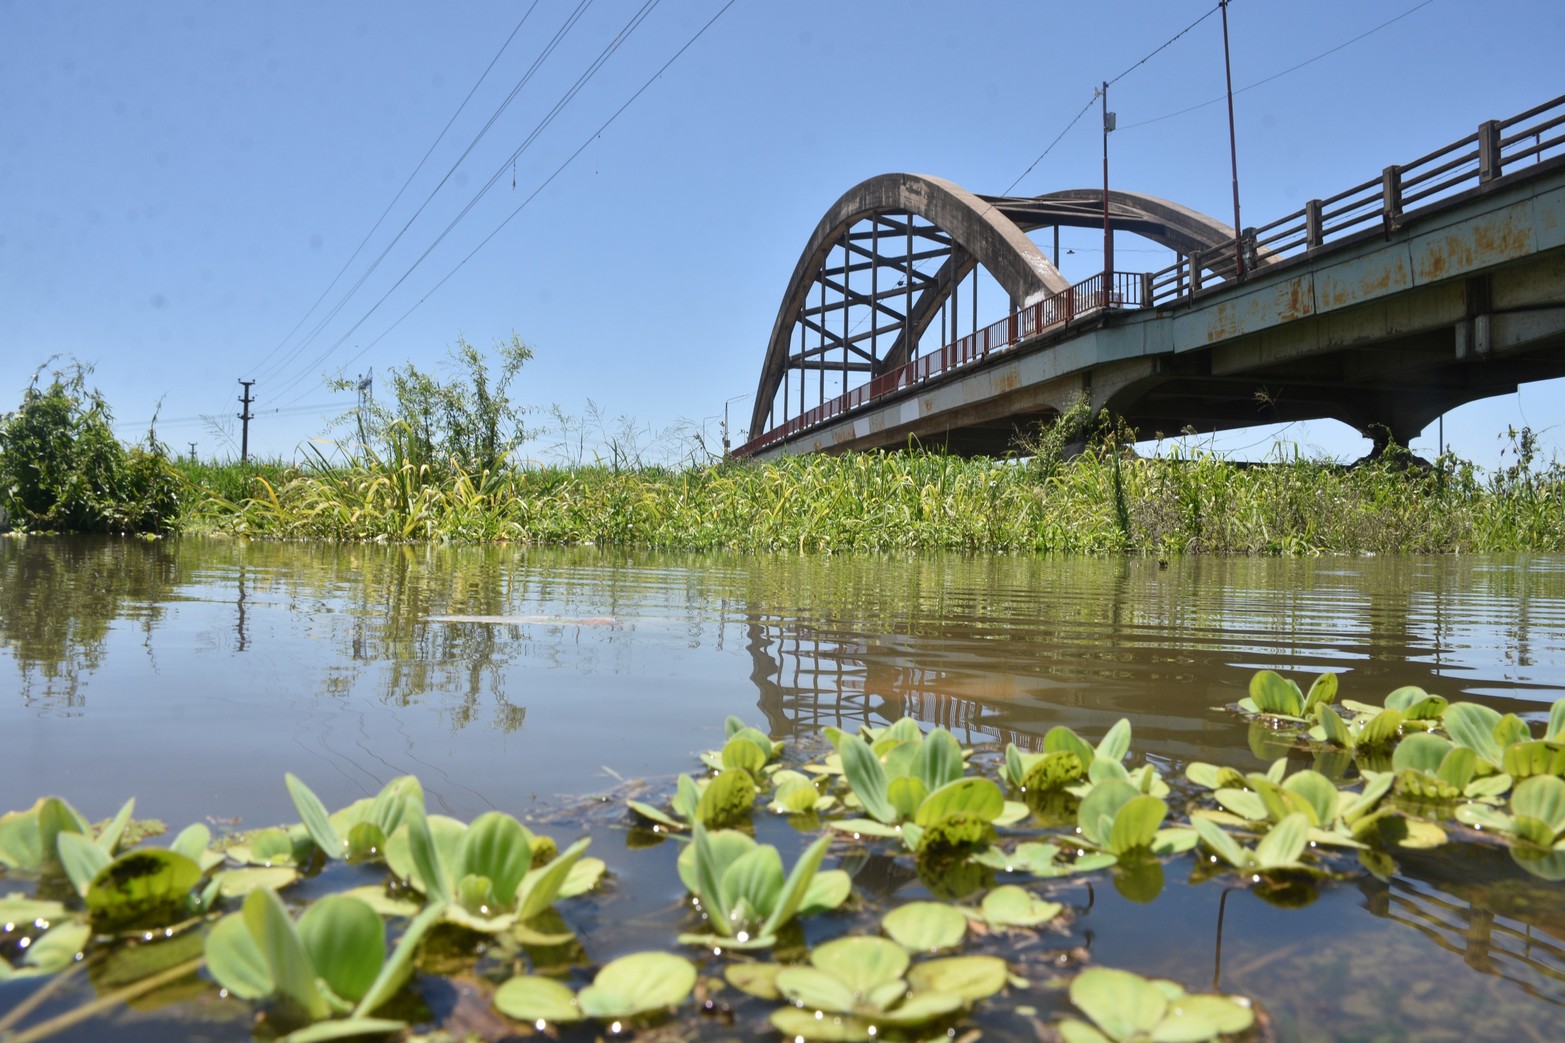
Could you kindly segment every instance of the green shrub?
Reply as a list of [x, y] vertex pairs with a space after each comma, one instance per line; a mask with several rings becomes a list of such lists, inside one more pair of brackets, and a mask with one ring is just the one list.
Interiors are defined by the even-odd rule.
[[36, 531], [136, 533], [169, 531], [178, 507], [179, 476], [172, 469], [165, 450], [149, 436], [148, 444], [127, 449], [112, 435], [110, 410], [99, 393], [84, 386], [88, 370], [77, 363], [55, 372], [49, 385], [40, 391], [36, 375], [17, 410], [0, 418], [0, 503], [15, 528]]

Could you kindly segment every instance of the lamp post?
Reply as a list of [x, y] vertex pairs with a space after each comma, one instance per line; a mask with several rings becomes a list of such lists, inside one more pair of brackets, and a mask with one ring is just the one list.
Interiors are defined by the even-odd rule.
[[1113, 237], [1109, 214], [1109, 177], [1108, 134], [1115, 129], [1116, 115], [1107, 110], [1107, 93], [1109, 84], [1104, 81], [1099, 92], [1102, 100], [1103, 134], [1103, 221], [1104, 243], [1104, 269], [1102, 293], [1102, 306], [1108, 308], [1113, 278]]

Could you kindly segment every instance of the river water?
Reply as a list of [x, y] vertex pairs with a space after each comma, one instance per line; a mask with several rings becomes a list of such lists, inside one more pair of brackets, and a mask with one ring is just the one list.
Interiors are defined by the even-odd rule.
[[[1475, 557], [1081, 561], [989, 556], [839, 557], [680, 555], [595, 550], [291, 545], [212, 540], [1, 539], [0, 557], [0, 808], [19, 808], [53, 792], [98, 819], [135, 794], [139, 815], [249, 827], [297, 819], [281, 779], [292, 770], [337, 808], [408, 772], [420, 776], [431, 808], [466, 819], [494, 807], [525, 817], [643, 780], [663, 796], [700, 750], [719, 747], [729, 713], [780, 738], [911, 717], [947, 727], [966, 745], [1035, 745], [1057, 723], [1094, 740], [1122, 716], [1133, 723], [1132, 754], [1176, 777], [1190, 759], [1260, 769], [1280, 752], [1224, 706], [1241, 697], [1254, 670], [1271, 667], [1304, 683], [1326, 669], [1341, 675], [1344, 696], [1371, 702], [1408, 683], [1539, 721], [1565, 692], [1565, 559]], [[1327, 884], [1301, 909], [1214, 884], [1192, 885], [1177, 861], [1155, 901], [1125, 898], [1105, 880], [1077, 882], [1071, 943], [1105, 963], [1256, 996], [1283, 1039], [1471, 1038], [1489, 1035], [1479, 1010], [1505, 1009], [1504, 1030], [1547, 1039], [1565, 1001], [1565, 900], [1490, 851], [1403, 858], [1389, 883], [1361, 873]], [[607, 920], [640, 922], [678, 898], [666, 872], [626, 844], [625, 824], [599, 812], [589, 832], [615, 877], [622, 907]], [[605, 928], [598, 959], [620, 948], [672, 945], [667, 922], [641, 930]]]

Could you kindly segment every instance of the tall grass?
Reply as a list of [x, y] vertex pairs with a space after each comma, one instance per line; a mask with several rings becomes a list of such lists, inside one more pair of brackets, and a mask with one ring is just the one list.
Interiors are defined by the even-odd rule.
[[1199, 553], [1293, 555], [1339, 552], [1565, 551], [1565, 469], [1520, 464], [1487, 480], [1461, 461], [1445, 458], [1432, 470], [1393, 459], [1346, 467], [1296, 457], [1248, 467], [1190, 450], [1150, 460], [1098, 445], [1068, 461], [1051, 463], [1046, 477], [1029, 464], [909, 452], [800, 457], [760, 464], [726, 463], [683, 469], [465, 469], [452, 459], [442, 464], [368, 456], [349, 466], [319, 458], [306, 468], [256, 476], [248, 497], [213, 496], [198, 515], [224, 531], [263, 538], [398, 541], [524, 542], [692, 549], [835, 551], [944, 550], [1104, 555], [1125, 552], [1164, 556]]

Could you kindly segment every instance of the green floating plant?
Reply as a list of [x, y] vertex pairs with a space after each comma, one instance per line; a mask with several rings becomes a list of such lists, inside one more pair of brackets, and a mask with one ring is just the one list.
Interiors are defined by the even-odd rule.
[[1523, 780], [1516, 785], [1510, 799], [1510, 815], [1488, 805], [1477, 803], [1464, 804], [1456, 809], [1456, 818], [1467, 825], [1499, 836], [1512, 846], [1512, 852], [1516, 862], [1534, 875], [1551, 880], [1565, 879], [1565, 781], [1554, 775], [1536, 775]]
[[[389, 837], [404, 823], [410, 806], [424, 807], [423, 792], [419, 780], [413, 776], [400, 776], [387, 783], [376, 797], [362, 799], [333, 814], [328, 814], [323, 804], [309, 787], [289, 772], [285, 777], [286, 784], [308, 836], [328, 859], [344, 859], [354, 862], [381, 860]], [[268, 835], [265, 857], [270, 860], [281, 855], [281, 843], [274, 837]]]
[[1317, 677], [1307, 693], [1301, 690], [1296, 682], [1282, 677], [1274, 671], [1262, 670], [1253, 675], [1249, 684], [1249, 695], [1238, 702], [1239, 709], [1252, 714], [1262, 714], [1302, 723], [1310, 717], [1317, 705], [1329, 704], [1337, 698], [1338, 680], [1334, 673], [1326, 673]]
[[770, 810], [783, 814], [802, 815], [827, 812], [836, 804], [835, 796], [822, 790], [820, 780], [790, 769], [782, 769], [772, 774], [773, 797], [768, 806]]
[[1398, 796], [1420, 801], [1495, 800], [1510, 790], [1513, 779], [1507, 773], [1494, 771], [1494, 764], [1480, 761], [1475, 750], [1434, 734], [1423, 733], [1406, 736], [1393, 753], [1391, 768], [1394, 775], [1394, 791]]
[[132, 820], [135, 799], [128, 800], [101, 831], [96, 832], [82, 814], [61, 797], [45, 797], [38, 800], [28, 810], [0, 815], [0, 864], [10, 869], [31, 872], [63, 871], [56, 842], [61, 834], [70, 833], [87, 839], [105, 855], [113, 855]]
[[1196, 838], [1189, 830], [1179, 828], [1161, 829], [1169, 808], [1160, 798], [1144, 793], [1127, 779], [1111, 777], [1093, 787], [1082, 802], [1078, 814], [1078, 828], [1084, 841], [1101, 852], [1122, 859], [1137, 853], [1157, 855], [1177, 853], [1192, 848]]
[[677, 866], [682, 881], [697, 899], [710, 927], [710, 932], [681, 934], [680, 943], [737, 949], [765, 948], [775, 943], [778, 930], [797, 916], [805, 916], [839, 907], [851, 892], [851, 877], [842, 870], [820, 870], [830, 838], [821, 837], [805, 850], [785, 878], [781, 857], [774, 846], [758, 843], [745, 834], [727, 829], [710, 833], [697, 824], [691, 844], [682, 851]]
[[1015, 821], [1026, 815], [1025, 806], [1009, 805], [998, 785], [986, 778], [966, 775], [962, 750], [950, 733], [938, 728], [925, 737], [915, 726], [905, 727], [906, 718], [880, 733], [873, 746], [862, 737], [828, 729], [828, 738], [835, 742], [845, 780], [856, 802], [872, 817], [838, 820], [829, 824], [836, 830], [861, 835], [901, 837], [907, 847], [922, 855], [960, 851], [989, 842], [996, 824]]
[[747, 964], [725, 968], [725, 977], [735, 988], [763, 999], [785, 1000], [791, 1005], [772, 1012], [771, 1024], [785, 1036], [813, 1040], [868, 1040], [904, 1032], [925, 1033], [932, 1027], [954, 1020], [975, 1003], [1001, 991], [1011, 979], [1005, 960], [989, 956], [958, 956], [935, 959], [912, 965], [908, 950], [891, 939], [855, 936], [836, 939], [813, 949], [809, 965]]
[[1293, 812], [1271, 827], [1254, 849], [1243, 847], [1215, 822], [1204, 816], [1192, 817], [1192, 826], [1213, 855], [1244, 874], [1264, 874], [1285, 871], [1309, 871], [1310, 867], [1300, 860], [1309, 842], [1309, 821], [1303, 812]]
[[620, 957], [601, 967], [592, 984], [576, 992], [557, 980], [535, 975], [514, 977], [501, 985], [494, 994], [493, 1005], [509, 1018], [532, 1023], [540, 1033], [552, 1024], [566, 1024], [589, 1018], [616, 1023], [635, 1018], [641, 1018], [679, 1006], [690, 996], [698, 977], [695, 967], [686, 959], [660, 952], [643, 952]]
[[405, 818], [387, 842], [384, 856], [391, 869], [442, 910], [444, 919], [483, 933], [496, 933], [525, 922], [552, 907], [556, 898], [581, 893], [591, 888], [604, 870], [602, 861], [581, 858], [590, 841], [584, 838], [557, 854], [553, 840], [535, 836], [512, 817], [500, 812], [487, 812], [468, 824], [443, 816], [426, 816], [420, 802], [407, 804]]
[[172, 928], [206, 911], [218, 896], [219, 882], [206, 879], [206, 872], [222, 859], [207, 849], [211, 834], [205, 826], [196, 823], [181, 833], [170, 849], [138, 848], [111, 858], [98, 843], [76, 832], [61, 832], [56, 839], [61, 866], [84, 902], [91, 926], [101, 934]]
[[246, 897], [241, 911], [221, 918], [213, 927], [204, 943], [207, 965], [214, 978], [233, 995], [252, 1001], [275, 1001], [274, 1015], [282, 1026], [302, 1025], [285, 1037], [291, 1043], [307, 1043], [402, 1030], [404, 1021], [372, 1017], [410, 977], [414, 951], [425, 933], [440, 918], [441, 906], [432, 905], [410, 923], [392, 954], [387, 958], [384, 923], [367, 903], [347, 895], [330, 895], [313, 903], [294, 923], [274, 891], [259, 888]]
[[704, 752], [700, 756], [701, 761], [714, 771], [720, 772], [733, 768], [742, 768], [755, 777], [759, 777], [772, 761], [776, 759], [781, 750], [781, 743], [776, 743], [758, 729], [744, 724], [740, 718], [730, 715], [725, 722], [725, 744], [721, 750]]
[[[632, 811], [658, 828], [681, 832], [687, 831], [698, 824], [710, 829], [726, 828], [748, 820], [759, 790], [750, 771], [742, 766], [735, 766], [699, 783], [687, 775], [679, 775], [676, 785], [676, 793], [670, 803], [670, 811], [665, 811], [641, 801], [628, 800], [627, 805]], [[752, 745], [741, 738], [738, 742]]]
[[1091, 1019], [1091, 1024], [1075, 1019], [1062, 1020], [1057, 1027], [1066, 1043], [1196, 1043], [1246, 1031], [1254, 1024], [1254, 1014], [1248, 1000], [1215, 994], [1191, 994], [1175, 982], [1161, 979], [1150, 980], [1123, 970], [1095, 967], [1081, 971], [1070, 984], [1069, 993], [1072, 1003]]

